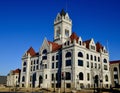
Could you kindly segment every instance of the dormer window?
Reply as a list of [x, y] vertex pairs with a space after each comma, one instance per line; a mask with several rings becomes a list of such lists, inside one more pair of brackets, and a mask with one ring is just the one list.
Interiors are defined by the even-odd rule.
[[69, 34], [69, 30], [65, 29], [65, 34], [68, 38]]
[[94, 50], [95, 50], [95, 46], [91, 45], [91, 49]]

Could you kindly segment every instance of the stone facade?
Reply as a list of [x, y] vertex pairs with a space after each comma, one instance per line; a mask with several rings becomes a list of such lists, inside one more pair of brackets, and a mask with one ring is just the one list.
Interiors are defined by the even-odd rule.
[[120, 60], [116, 60], [114, 61], [110, 61], [110, 65], [111, 77], [112, 87], [116, 87], [120, 86]]
[[21, 85], [20, 84], [20, 76], [21, 70], [19, 69], [15, 69], [17, 70], [11, 70], [9, 74], [7, 76], [7, 86], [12, 86], [13, 87]]
[[93, 87], [94, 85], [100, 87], [109, 87], [111, 83], [110, 73], [109, 68], [109, 55], [107, 51], [104, 46], [102, 46], [99, 42], [95, 43], [93, 39], [83, 41], [81, 37], [78, 37], [76, 33], [72, 32], [72, 21], [67, 13], [63, 10], [59, 13], [58, 13], [56, 18], [54, 21], [54, 38], [53, 42], [49, 41], [45, 38], [42, 45], [39, 50], [39, 52], [35, 52], [33, 48], [31, 47], [25, 53], [22, 58], [21, 82], [20, 85], [22, 87], [36, 87], [51, 88], [55, 87], [66, 88], [77, 88], [77, 89], [85, 87], [86, 88]]

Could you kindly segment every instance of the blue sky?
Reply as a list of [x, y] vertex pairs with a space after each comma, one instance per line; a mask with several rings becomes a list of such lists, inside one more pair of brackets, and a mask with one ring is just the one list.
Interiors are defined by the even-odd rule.
[[28, 0], [0, 0], [0, 64], [0, 75], [7, 75], [11, 69], [21, 68], [21, 58], [27, 49], [31, 46], [38, 52], [41, 45], [45, 36], [47, 39], [52, 41], [53, 39], [53, 23], [57, 13], [61, 11], [61, 9], [65, 9], [69, 14], [69, 15], [73, 22], [73, 32], [75, 32], [80, 36], [81, 36], [83, 40], [88, 40], [86, 39], [94, 38], [95, 42], [100, 41], [103, 45], [107, 46], [107, 40], [108, 42], [109, 49], [110, 55], [110, 60], [119, 60], [120, 58], [120, 54], [119, 56], [120, 50], [119, 48], [120, 44], [120, 0]]

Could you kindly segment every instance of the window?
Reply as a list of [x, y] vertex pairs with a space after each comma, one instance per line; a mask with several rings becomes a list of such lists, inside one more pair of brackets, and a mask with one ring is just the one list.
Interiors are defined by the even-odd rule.
[[89, 81], [90, 80], [90, 76], [88, 72], [87, 74], [87, 80]]
[[104, 65], [104, 70], [108, 70], [107, 65]]
[[118, 75], [116, 75], [118, 74], [114, 75], [114, 79], [118, 79]]
[[54, 61], [54, 56], [52, 56], [52, 61]]
[[96, 56], [94, 56], [94, 61], [96, 61]]
[[42, 53], [43, 54], [47, 54], [47, 50], [45, 48]]
[[78, 60], [78, 66], [83, 66], [83, 60]]
[[66, 54], [66, 58], [71, 57], [71, 52], [67, 52]]
[[39, 60], [37, 60], [37, 64], [39, 64]]
[[65, 29], [65, 34], [68, 38], [69, 34], [69, 30]]
[[25, 76], [22, 77], [22, 82], [25, 82]]
[[51, 80], [54, 81], [54, 74], [51, 75]]
[[95, 50], [95, 46], [92, 46], [91, 44], [91, 49]]
[[83, 73], [81, 71], [79, 74], [79, 80], [83, 80]]
[[91, 54], [91, 60], [93, 60], [93, 56]]
[[56, 62], [56, 68], [58, 68], [58, 62]]
[[71, 80], [71, 73], [70, 72], [66, 72], [66, 80]]
[[66, 61], [66, 66], [71, 66], [71, 59], [67, 60]]
[[69, 83], [67, 83], [66, 86], [66, 88], [71, 88], [71, 84]]
[[35, 65], [35, 61], [34, 59], [34, 63]]
[[31, 72], [32, 70], [32, 65], [31, 67]]
[[91, 63], [91, 68], [93, 68], [93, 63]]
[[105, 79], [105, 81], [108, 82], [108, 76], [106, 74]]
[[82, 45], [81, 41], [79, 41], [79, 45]]
[[58, 80], [58, 73], [56, 73], [56, 80]]
[[23, 66], [26, 66], [26, 62], [25, 63], [24, 61]]
[[69, 41], [67, 41], [67, 45], [69, 45]]
[[99, 63], [98, 65], [98, 69], [100, 69], [101, 68]]
[[56, 60], [58, 60], [58, 55], [56, 55]]
[[54, 67], [54, 63], [52, 63], [52, 70]]
[[31, 61], [31, 66], [33, 63], [33, 61]]
[[23, 67], [23, 72], [26, 72], [26, 67]]
[[83, 57], [83, 56], [82, 52], [79, 52], [78, 55], [78, 57]]
[[114, 67], [114, 71], [117, 71], [117, 69], [118, 68]]
[[42, 60], [46, 60], [47, 58], [47, 56], [42, 56]]
[[35, 67], [34, 65], [33, 71], [35, 71]]
[[45, 68], [47, 69], [47, 64], [45, 64]]
[[38, 64], [36, 67], [36, 70], [38, 70]]
[[107, 60], [105, 59], [102, 61], [105, 63], [107, 63]]
[[89, 62], [87, 62], [87, 66], [89, 69]]
[[45, 76], [45, 79], [47, 79], [47, 73]]
[[98, 62], [100, 62], [100, 57], [98, 57]]
[[95, 68], [97, 68], [97, 63], [95, 63]]
[[87, 53], [86, 58], [87, 59], [89, 59], [89, 55]]

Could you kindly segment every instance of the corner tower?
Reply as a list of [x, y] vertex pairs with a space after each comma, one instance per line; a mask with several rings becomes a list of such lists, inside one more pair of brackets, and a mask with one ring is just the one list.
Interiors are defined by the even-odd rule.
[[67, 38], [71, 35], [72, 31], [71, 32], [72, 28], [72, 21], [69, 17], [68, 13], [67, 13], [62, 9], [63, 10], [59, 13], [57, 15], [56, 19], [54, 21], [54, 42], [59, 43], [57, 44], [61, 44], [65, 42]]

